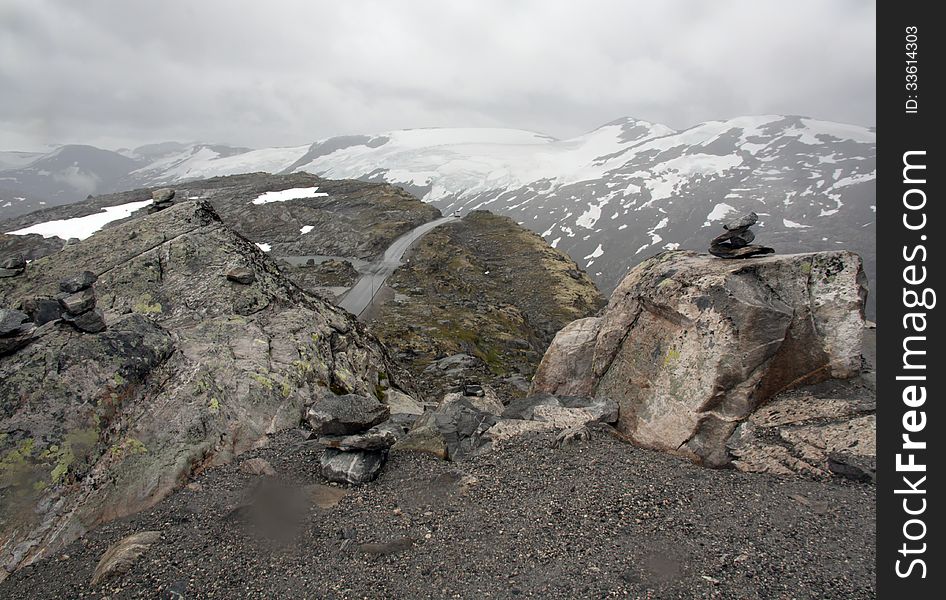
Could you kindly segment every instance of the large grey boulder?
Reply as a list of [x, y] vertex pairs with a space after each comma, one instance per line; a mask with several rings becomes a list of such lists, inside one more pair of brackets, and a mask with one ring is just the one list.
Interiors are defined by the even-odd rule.
[[603, 315], [573, 323], [558, 334], [541, 362], [534, 379], [532, 393], [595, 395], [616, 400], [621, 409], [617, 428], [641, 445], [679, 454], [710, 466], [728, 465], [733, 458], [726, 444], [738, 426], [778, 393], [786, 389], [833, 378], [852, 378], [861, 370], [861, 338], [864, 327], [865, 279], [859, 256], [849, 252], [827, 252], [750, 258], [739, 261], [725, 261], [692, 252], [665, 252], [635, 267], [615, 290]]

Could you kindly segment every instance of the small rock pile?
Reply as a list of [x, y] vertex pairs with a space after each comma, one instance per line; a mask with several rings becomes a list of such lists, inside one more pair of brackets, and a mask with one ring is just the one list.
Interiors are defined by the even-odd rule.
[[758, 220], [758, 215], [753, 211], [724, 225], [725, 232], [712, 240], [708, 251], [715, 256], [728, 259], [741, 258], [746, 258], [759, 255], [774, 253], [774, 249], [759, 245], [752, 245], [756, 235], [750, 229]]
[[583, 398], [538, 394], [515, 400], [505, 406], [489, 386], [467, 385], [463, 391], [447, 394], [436, 409], [425, 413], [417, 419], [410, 431], [393, 447], [393, 451], [417, 452], [430, 454], [442, 459], [456, 461], [466, 456], [485, 451], [494, 444], [502, 444], [511, 439], [542, 432], [559, 432], [562, 439], [555, 444], [560, 446], [580, 438], [585, 427], [610, 426], [618, 420], [619, 410], [617, 403], [607, 398]]
[[33, 322], [29, 321], [29, 316], [24, 312], [17, 310], [0, 308], [0, 356], [10, 354], [23, 347], [32, 341], [32, 332], [35, 326]]
[[96, 300], [93, 285], [97, 278], [95, 274], [89, 271], [84, 271], [76, 275], [61, 280], [59, 284], [60, 292], [57, 296], [59, 304], [63, 310], [62, 319], [81, 331], [89, 333], [97, 333], [105, 330], [106, 324], [103, 312], [95, 306]]
[[14, 277], [23, 273], [26, 266], [26, 259], [21, 255], [16, 255], [3, 259], [0, 263], [0, 278]]
[[149, 208], [149, 213], [154, 213], [170, 207], [174, 204], [173, 200], [175, 196], [175, 190], [170, 188], [162, 188], [152, 192], [152, 204]]
[[321, 461], [322, 474], [328, 480], [342, 483], [361, 484], [371, 481], [376, 477], [387, 457], [388, 450], [403, 433], [400, 426], [388, 420], [391, 414], [390, 408], [375, 398], [354, 394], [348, 394], [339, 396], [327, 394], [318, 398], [307, 411], [307, 421], [314, 433], [319, 436], [318, 443], [325, 448]]

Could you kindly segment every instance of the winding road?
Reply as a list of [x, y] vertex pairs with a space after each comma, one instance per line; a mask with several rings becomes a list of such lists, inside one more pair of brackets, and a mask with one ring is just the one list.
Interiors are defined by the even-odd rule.
[[360, 317], [381, 289], [389, 276], [402, 264], [401, 260], [405, 252], [419, 239], [434, 228], [459, 219], [454, 216], [447, 216], [425, 223], [396, 239], [388, 248], [380, 259], [368, 266], [356, 283], [342, 298], [339, 305], [350, 313]]

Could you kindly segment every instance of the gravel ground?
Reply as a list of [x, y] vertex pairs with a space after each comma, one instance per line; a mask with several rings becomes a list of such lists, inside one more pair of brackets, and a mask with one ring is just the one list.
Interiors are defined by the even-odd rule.
[[[631, 447], [603, 433], [560, 450], [551, 448], [551, 436], [534, 436], [454, 464], [419, 455], [393, 455], [376, 483], [348, 490], [335, 507], [321, 508], [297, 492], [301, 486], [326, 483], [317, 473], [319, 452], [292, 431], [274, 437], [268, 447], [240, 457], [265, 457], [280, 474], [275, 479], [245, 475], [236, 464], [211, 469], [151, 510], [97, 528], [56, 556], [21, 570], [0, 585], [1, 598], [174, 598], [241, 598], [747, 598], [874, 598], [874, 486], [865, 484], [817, 482], [705, 469], [666, 455]], [[131, 533], [160, 529], [162, 536], [129, 571], [93, 589], [89, 583], [98, 559], [109, 545]]]

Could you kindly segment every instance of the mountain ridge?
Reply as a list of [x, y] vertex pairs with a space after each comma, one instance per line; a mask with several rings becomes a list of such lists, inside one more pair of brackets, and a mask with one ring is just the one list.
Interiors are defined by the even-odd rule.
[[[760, 115], [705, 122], [680, 131], [636, 118], [619, 118], [580, 136], [562, 140], [523, 130], [494, 128], [429, 128], [327, 138], [308, 145], [248, 150], [222, 145], [192, 144], [132, 170], [115, 183], [121, 189], [174, 184], [195, 179], [259, 171], [276, 173], [307, 172], [333, 179], [355, 179], [397, 185], [448, 214], [484, 208], [513, 218], [573, 257], [607, 293], [631, 267], [660, 250], [682, 248], [703, 249], [720, 222], [734, 213], [754, 211], [760, 215], [759, 236], [779, 252], [849, 249], [862, 254], [870, 282], [875, 281], [875, 128], [819, 120], [801, 116]], [[0, 218], [17, 207], [4, 197], [0, 202]], [[0, 188], [8, 181], [11, 171], [0, 171]]]

